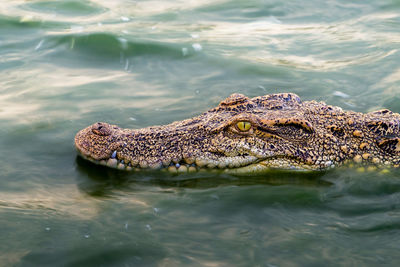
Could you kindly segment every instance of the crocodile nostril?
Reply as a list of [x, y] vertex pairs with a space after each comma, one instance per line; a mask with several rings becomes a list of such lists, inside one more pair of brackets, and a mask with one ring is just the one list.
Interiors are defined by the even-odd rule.
[[111, 132], [110, 127], [108, 127], [102, 123], [97, 123], [92, 126], [92, 132], [97, 135], [102, 136], [107, 136], [111, 134]]

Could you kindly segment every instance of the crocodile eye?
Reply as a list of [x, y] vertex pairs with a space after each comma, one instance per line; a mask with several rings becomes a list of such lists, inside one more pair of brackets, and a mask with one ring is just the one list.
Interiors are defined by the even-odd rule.
[[239, 131], [245, 132], [249, 131], [251, 127], [251, 123], [247, 121], [240, 121], [238, 122], [237, 122], [236, 126]]

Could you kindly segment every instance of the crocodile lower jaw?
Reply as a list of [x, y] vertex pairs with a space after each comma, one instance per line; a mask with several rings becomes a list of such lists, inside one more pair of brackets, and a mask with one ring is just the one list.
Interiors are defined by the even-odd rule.
[[[253, 174], [265, 172], [273, 170], [301, 171], [320, 171], [326, 169], [318, 165], [310, 165], [293, 158], [286, 158], [277, 157], [273, 158], [269, 158], [263, 161], [255, 163], [243, 167], [228, 169], [224, 170], [229, 173], [242, 175], [247, 174]], [[333, 164], [326, 168], [334, 168]]]

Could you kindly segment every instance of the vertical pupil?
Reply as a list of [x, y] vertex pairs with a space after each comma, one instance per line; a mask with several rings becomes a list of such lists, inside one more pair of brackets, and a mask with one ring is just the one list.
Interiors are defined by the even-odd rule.
[[238, 126], [239, 130], [244, 131], [248, 131], [250, 129], [251, 125], [249, 122], [245, 121], [241, 121], [237, 123], [237, 128]]

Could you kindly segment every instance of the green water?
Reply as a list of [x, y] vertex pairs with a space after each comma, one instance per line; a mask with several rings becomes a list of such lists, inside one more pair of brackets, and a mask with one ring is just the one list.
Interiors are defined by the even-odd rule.
[[0, 183], [0, 266], [382, 266], [398, 266], [400, 262], [400, 172], [381, 173], [359, 173], [355, 170], [337, 170], [314, 174], [272, 173], [261, 176], [236, 177], [222, 174], [202, 173], [175, 176], [160, 172], [125, 173], [97, 167], [78, 158], [73, 146], [73, 137], [78, 130], [98, 121], [104, 121], [124, 127], [137, 128], [185, 119], [209, 109], [234, 92], [255, 96], [279, 92], [295, 92], [304, 100], [314, 99], [362, 112], [386, 107], [400, 113], [400, 2], [396, 0], [372, 1], [281, 1], [273, 0], [203, 1], [53, 0], [16, 0], [0, 2]]

